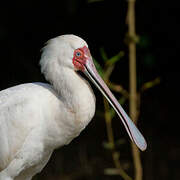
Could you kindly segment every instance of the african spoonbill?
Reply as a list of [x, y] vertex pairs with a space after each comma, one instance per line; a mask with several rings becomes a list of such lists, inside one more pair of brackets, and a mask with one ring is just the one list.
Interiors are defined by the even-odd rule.
[[41, 67], [41, 71], [50, 84], [42, 83], [32, 83], [22, 84], [0, 91], [0, 180], [31, 180], [33, 176], [42, 170], [47, 163], [54, 149], [58, 148], [71, 142], [88, 124], [94, 115], [95, 111], [95, 98], [92, 90], [88, 82], [79, 75], [76, 71], [82, 71], [97, 87], [106, 98], [118, 114], [127, 131], [130, 138], [141, 150], [145, 150], [147, 145], [145, 140], [142, 135], [120, 105], [96, 71], [87, 43], [79, 37], [74, 35], [63, 35], [48, 41], [46, 46], [44, 47], [40, 62]]

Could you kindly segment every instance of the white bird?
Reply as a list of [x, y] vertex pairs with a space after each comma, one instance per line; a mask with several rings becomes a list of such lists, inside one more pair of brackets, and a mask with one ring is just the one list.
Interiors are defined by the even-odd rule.
[[54, 149], [58, 148], [71, 142], [88, 124], [94, 115], [95, 111], [95, 98], [92, 90], [88, 82], [79, 75], [76, 71], [82, 71], [99, 89], [116, 111], [123, 123], [132, 141], [142, 150], [146, 149], [146, 142], [142, 135], [130, 119], [96, 71], [87, 43], [79, 37], [74, 35], [63, 35], [48, 41], [47, 45], [43, 48], [43, 52], [40, 60], [41, 70], [45, 77], [51, 84], [39, 83], [29, 83], [16, 86], [0, 91], [0, 180], [31, 180], [33, 176], [41, 171], [47, 163]]

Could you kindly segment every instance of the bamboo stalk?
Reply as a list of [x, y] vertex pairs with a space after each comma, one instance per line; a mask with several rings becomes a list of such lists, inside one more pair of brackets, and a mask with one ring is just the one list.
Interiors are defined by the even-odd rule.
[[[136, 44], [135, 40], [136, 36], [135, 27], [135, 0], [128, 0], [128, 10], [127, 15], [128, 31], [128, 35], [131, 40], [128, 45], [129, 47], [129, 100], [130, 116], [134, 122], [136, 125], [137, 123], [138, 117], [137, 100], [138, 102], [137, 94], [137, 90], [136, 83], [137, 85], [136, 79], [137, 81], [136, 74]], [[131, 145], [132, 149], [132, 153], [135, 170], [135, 180], [142, 180], [142, 168], [140, 156], [140, 153], [137, 147], [136, 147], [133, 142]]]

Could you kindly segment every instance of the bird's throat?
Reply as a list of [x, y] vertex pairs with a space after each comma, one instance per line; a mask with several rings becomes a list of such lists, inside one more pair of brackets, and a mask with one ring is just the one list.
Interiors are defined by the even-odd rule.
[[62, 68], [56, 72], [57, 74], [55, 77], [51, 76], [52, 77], [51, 82], [55, 90], [60, 98], [63, 102], [66, 107], [73, 113], [75, 114], [77, 119], [81, 121], [85, 121], [89, 122], [92, 118], [94, 116], [95, 108], [95, 97], [93, 92], [90, 86], [87, 81], [83, 78], [76, 72], [75, 71], [70, 69], [71, 68]]

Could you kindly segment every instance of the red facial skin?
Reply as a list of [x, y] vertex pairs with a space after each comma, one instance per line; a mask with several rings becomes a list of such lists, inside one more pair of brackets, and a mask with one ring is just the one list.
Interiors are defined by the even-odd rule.
[[[91, 57], [89, 49], [85, 46], [84, 47], [76, 49], [75, 51], [74, 49], [73, 61], [72, 59], [75, 69], [83, 71], [85, 70], [85, 67], [84, 67], [86, 63], [86, 61], [87, 61], [89, 57]], [[79, 55], [81, 56], [77, 56], [77, 53], [81, 54]]]

